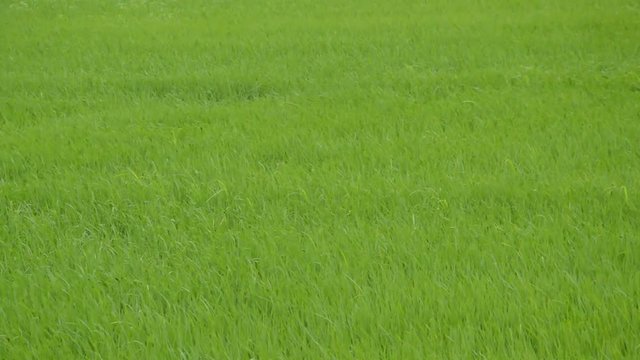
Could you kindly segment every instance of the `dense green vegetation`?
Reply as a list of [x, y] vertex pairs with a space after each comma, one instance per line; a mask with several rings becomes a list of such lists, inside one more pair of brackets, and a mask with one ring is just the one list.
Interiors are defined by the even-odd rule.
[[640, 358], [640, 6], [636, 0], [492, 1], [488, 0], [218, 1], [0, 1], [0, 359], [164, 359], [468, 359]]

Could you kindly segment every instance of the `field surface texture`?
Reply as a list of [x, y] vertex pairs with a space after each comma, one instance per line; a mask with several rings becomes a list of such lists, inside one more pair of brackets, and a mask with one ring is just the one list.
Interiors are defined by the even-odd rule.
[[640, 359], [640, 3], [636, 0], [348, 0], [108, 1], [0, 0], [0, 359]]

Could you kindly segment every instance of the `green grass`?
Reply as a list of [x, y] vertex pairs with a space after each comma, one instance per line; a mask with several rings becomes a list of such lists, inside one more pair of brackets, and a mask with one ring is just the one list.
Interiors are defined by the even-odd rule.
[[640, 353], [640, 6], [636, 0], [598, 0], [252, 1], [108, 1], [0, 0], [0, 359], [473, 359], [639, 359]]

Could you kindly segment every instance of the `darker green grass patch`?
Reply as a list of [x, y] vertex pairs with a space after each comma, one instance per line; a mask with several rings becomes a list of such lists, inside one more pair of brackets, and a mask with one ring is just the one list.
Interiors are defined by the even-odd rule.
[[259, 80], [237, 79], [219, 79], [195, 78], [191, 79], [179, 78], [142, 78], [138, 79], [116, 81], [111, 89], [122, 96], [130, 96], [134, 98], [145, 98], [171, 100], [185, 102], [213, 102], [236, 101], [250, 101], [262, 98], [276, 96], [281, 93], [281, 89], [274, 84]]

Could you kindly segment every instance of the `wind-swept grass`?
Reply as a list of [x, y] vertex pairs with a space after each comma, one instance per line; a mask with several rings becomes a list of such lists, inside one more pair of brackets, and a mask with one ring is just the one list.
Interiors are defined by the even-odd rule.
[[241, 1], [24, 1], [0, 1], [0, 358], [296, 359], [639, 358], [640, 350], [640, 8], [635, 1]]

